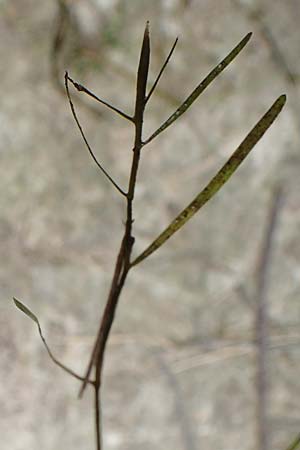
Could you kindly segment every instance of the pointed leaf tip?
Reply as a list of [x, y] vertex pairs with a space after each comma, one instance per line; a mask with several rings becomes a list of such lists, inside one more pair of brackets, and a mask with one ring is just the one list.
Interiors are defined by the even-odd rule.
[[23, 312], [23, 313], [37, 324], [39, 325], [39, 322], [36, 316], [30, 311], [28, 307], [27, 307], [21, 302], [14, 297], [13, 298], [14, 302], [17, 308]]
[[210, 181], [206, 186], [194, 199], [169, 225], [130, 265], [135, 266], [149, 256], [160, 247], [178, 230], [195, 215], [197, 211], [205, 205], [222, 187], [230, 178], [236, 170], [269, 128], [280, 113], [286, 101], [286, 95], [282, 94], [277, 99], [251, 130], [224, 165]]
[[239, 45], [240, 46], [240, 50], [244, 48], [251, 38], [253, 34], [254, 33], [250, 32], [245, 35], [245, 36], [241, 41]]
[[194, 90], [177, 109], [151, 136], [144, 142], [145, 145], [152, 141], [155, 137], [165, 130], [183, 114], [188, 110], [195, 101], [202, 93], [225, 69], [237, 56], [244, 48], [248, 42], [252, 34], [251, 32], [246, 35], [243, 38], [220, 63], [215, 66], [211, 71], [198, 85]]
[[141, 120], [143, 112], [145, 106], [146, 90], [149, 68], [150, 58], [150, 47], [149, 26], [149, 22], [147, 21], [144, 34], [141, 50], [138, 68], [137, 75], [136, 101], [135, 106], [135, 112], [134, 116], [135, 120]]

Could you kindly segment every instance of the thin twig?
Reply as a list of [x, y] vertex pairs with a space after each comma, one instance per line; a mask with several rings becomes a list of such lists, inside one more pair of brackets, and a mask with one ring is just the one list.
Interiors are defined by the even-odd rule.
[[80, 395], [82, 395], [87, 384], [93, 366], [95, 366], [95, 415], [97, 446], [97, 450], [101, 450], [100, 396], [101, 382], [105, 351], [108, 339], [113, 322], [120, 295], [130, 269], [130, 258], [134, 242], [134, 238], [132, 234], [133, 214], [133, 204], [135, 192], [137, 174], [139, 166], [140, 156], [142, 145], [142, 130], [145, 105], [147, 80], [149, 68], [150, 52], [149, 23], [147, 22], [144, 34], [137, 76], [136, 99], [134, 118], [135, 130], [135, 137], [131, 169], [128, 186], [127, 201], [127, 213], [124, 236], [123, 236], [117, 260], [109, 294], [93, 349], [84, 379], [80, 391]]
[[83, 92], [97, 101], [104, 105], [118, 114], [131, 122], [133, 122], [133, 118], [114, 106], [107, 102], [101, 99], [81, 84], [78, 83], [68, 76], [68, 79], [79, 92]]
[[119, 187], [119, 186], [112, 178], [99, 162], [90, 146], [84, 133], [80, 123], [76, 114], [75, 108], [70, 95], [68, 84], [68, 80], [71, 80], [68, 76], [68, 72], [66, 72], [65, 75], [65, 85], [66, 91], [71, 109], [73, 117], [77, 125], [81, 135], [92, 158], [98, 167], [102, 172], [109, 180], [120, 193], [125, 196], [127, 195], [124, 190]]
[[94, 385], [94, 390], [95, 396], [94, 394], [95, 406], [95, 419], [96, 439], [96, 446], [97, 450], [101, 450], [102, 446], [102, 436], [101, 429], [102, 425], [101, 420], [101, 406], [100, 389], [96, 386], [98, 385]]
[[[38, 319], [36, 315], [25, 305], [17, 299], [14, 297], [13, 299], [15, 304], [17, 308], [21, 311], [28, 317], [36, 323], [40, 337], [49, 356], [53, 363], [58, 366], [67, 373], [77, 379], [81, 381], [85, 380], [84, 379], [84, 378], [77, 374], [71, 369], [69, 368], [58, 360], [53, 354], [48, 345], [45, 338], [44, 338], [40, 324]], [[91, 384], [94, 384], [94, 382], [90, 380], [86, 381]]]
[[154, 83], [147, 96], [146, 97], [146, 103], [148, 102], [152, 95], [163, 73], [166, 67], [169, 62], [172, 55], [174, 51], [178, 41], [178, 37], [177, 37], [166, 59]]

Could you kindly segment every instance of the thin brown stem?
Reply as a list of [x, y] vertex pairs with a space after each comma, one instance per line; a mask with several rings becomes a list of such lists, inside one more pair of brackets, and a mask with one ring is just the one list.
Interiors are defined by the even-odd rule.
[[96, 448], [97, 450], [101, 450], [102, 448], [101, 424], [101, 405], [100, 392], [99, 388], [95, 385], [94, 384], [95, 394], [94, 398], [95, 402], [95, 420], [96, 440]]
[[104, 105], [118, 114], [131, 122], [133, 122], [133, 118], [114, 106], [107, 102], [101, 99], [81, 84], [78, 83], [68, 76], [68, 79], [79, 92], [83, 92], [97, 101]]
[[[71, 369], [57, 359], [53, 354], [48, 345], [44, 336], [37, 316], [24, 304], [20, 301], [14, 297], [13, 298], [14, 302], [17, 308], [33, 321], [36, 323], [40, 337], [49, 356], [53, 363], [59, 367], [64, 371], [75, 378], [81, 381], [85, 378], [79, 375]], [[94, 384], [94, 381], [92, 381], [88, 379], [86, 383]]]
[[81, 135], [88, 150], [93, 160], [102, 172], [119, 192], [124, 196], [128, 195], [123, 190], [123, 189], [119, 187], [119, 186], [108, 173], [99, 162], [96, 157], [90, 145], [89, 144], [81, 125], [77, 116], [74, 105], [72, 101], [68, 85], [68, 81], [71, 80], [68, 75], [68, 72], [65, 72], [65, 85], [66, 91], [70, 106], [73, 117], [76, 123]]
[[171, 57], [174, 51], [178, 41], [178, 37], [177, 37], [166, 59], [160, 71], [155, 80], [153, 85], [148, 94], [146, 98], [146, 103], [148, 102], [154, 91], [165, 69], [170, 60]]
[[128, 186], [127, 201], [127, 214], [124, 234], [116, 263], [110, 290], [96, 339], [82, 386], [79, 394], [82, 395], [89, 379], [93, 366], [95, 366], [95, 418], [97, 445], [97, 450], [101, 450], [101, 430], [100, 417], [101, 413], [100, 402], [100, 394], [102, 373], [105, 351], [108, 339], [114, 319], [116, 310], [121, 292], [124, 286], [130, 267], [130, 258], [134, 242], [134, 238], [132, 234], [133, 212], [133, 205], [137, 175], [139, 166], [140, 154], [142, 146], [142, 139], [143, 119], [146, 100], [146, 90], [149, 67], [150, 53], [149, 27], [147, 22], [142, 46], [137, 76], [136, 98], [134, 119], [135, 129], [135, 136], [133, 154]]

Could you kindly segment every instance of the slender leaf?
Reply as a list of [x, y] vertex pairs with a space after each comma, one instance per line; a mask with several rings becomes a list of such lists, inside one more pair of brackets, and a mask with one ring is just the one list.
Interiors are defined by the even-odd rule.
[[[51, 360], [63, 370], [77, 379], [81, 381], [83, 381], [83, 377], [82, 377], [78, 375], [72, 370], [67, 367], [54, 357], [42, 333], [41, 327], [38, 319], [36, 315], [25, 305], [17, 299], [13, 298], [15, 304], [18, 309], [20, 310], [28, 317], [36, 323], [38, 328], [39, 334]], [[90, 382], [89, 379], [88, 382]]]
[[174, 51], [178, 41], [178, 37], [177, 37], [166, 59], [162, 67], [155, 80], [153, 85], [148, 94], [146, 98], [146, 103], [147, 103], [155, 90], [156, 87], [172, 55]]
[[185, 112], [194, 102], [200, 95], [212, 82], [236, 57], [250, 40], [252, 33], [248, 33], [239, 43], [201, 82], [189, 96], [169, 118], [143, 143], [146, 145], [167, 128]]
[[255, 145], [262, 137], [266, 131], [271, 125], [282, 109], [286, 101], [286, 96], [282, 94], [249, 133], [229, 159], [219, 171], [211, 180], [208, 184], [196, 197], [171, 223], [152, 243], [148, 248], [131, 263], [131, 266], [136, 265], [149, 256], [160, 247], [178, 230], [205, 204], [216, 194], [229, 179]]
[[39, 321], [38, 320], [36, 316], [30, 311], [28, 307], [25, 306], [25, 305], [15, 298], [13, 298], [15, 304], [18, 309], [20, 310], [38, 325], [39, 329], [40, 329]]

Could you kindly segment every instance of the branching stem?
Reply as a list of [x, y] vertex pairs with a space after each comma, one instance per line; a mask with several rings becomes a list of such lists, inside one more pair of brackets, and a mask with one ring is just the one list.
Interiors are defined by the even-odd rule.
[[[94, 389], [96, 438], [97, 442], [97, 450], [102, 450], [101, 427], [101, 411], [100, 398], [105, 351], [120, 296], [129, 272], [132, 267], [143, 260], [159, 247], [178, 229], [194, 215], [223, 185], [240, 164], [278, 115], [285, 102], [285, 96], [281, 96], [241, 144], [225, 165], [211, 181], [210, 183], [182, 213], [179, 218], [166, 229], [158, 239], [137, 258], [132, 261], [131, 256], [135, 239], [133, 235], [133, 210], [137, 178], [142, 147], [150, 142], [188, 110], [193, 103], [210, 84], [235, 58], [245, 46], [251, 37], [251, 33], [247, 34], [240, 42], [207, 76], [194, 90], [181, 105], [147, 140], [143, 141], [142, 137], [145, 106], [152, 95], [175, 49], [177, 38], [171, 49], [147, 96], [146, 94], [150, 57], [150, 49], [149, 26], [147, 22], [144, 34], [137, 74], [136, 96], [134, 113], [132, 117], [99, 98], [85, 87], [73, 81], [66, 72], [65, 79], [65, 85], [73, 116], [88, 149], [96, 164], [116, 188], [126, 199], [126, 213], [125, 228], [115, 266], [109, 293], [93, 348], [79, 394], [82, 395], [88, 383], [92, 384]], [[106, 106], [134, 124], [135, 133], [131, 167], [129, 176], [127, 193], [121, 189], [97, 160], [91, 148], [88, 143], [77, 117], [70, 95], [68, 87], [68, 80], [72, 83], [76, 89], [83, 92]], [[95, 373], [94, 382], [89, 381], [93, 369]]]

